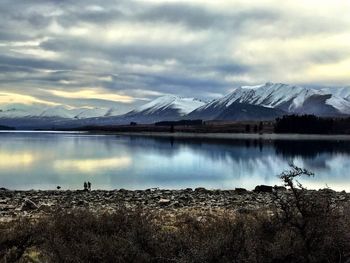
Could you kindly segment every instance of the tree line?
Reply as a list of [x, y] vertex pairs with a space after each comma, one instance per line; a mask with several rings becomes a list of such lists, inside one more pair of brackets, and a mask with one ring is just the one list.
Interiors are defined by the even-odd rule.
[[289, 133], [312, 134], [350, 134], [350, 118], [328, 118], [320, 117], [313, 115], [287, 115], [280, 118], [277, 118], [275, 123], [274, 128], [275, 133]]

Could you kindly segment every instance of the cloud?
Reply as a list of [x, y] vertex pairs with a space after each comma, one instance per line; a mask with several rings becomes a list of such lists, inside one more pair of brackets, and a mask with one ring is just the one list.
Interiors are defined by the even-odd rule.
[[119, 102], [124, 103], [130, 103], [134, 101], [134, 98], [131, 97], [126, 95], [122, 95], [109, 93], [105, 93], [99, 89], [81, 89], [83, 90], [75, 91], [51, 90], [46, 91], [52, 94], [52, 95], [69, 99], [95, 99], [102, 100]]
[[52, 106], [56, 106], [60, 104], [56, 103], [50, 101], [44, 100], [28, 95], [21, 94], [9, 92], [4, 92], [0, 91], [0, 105], [7, 104], [12, 104], [16, 103], [29, 105], [37, 103], [39, 104], [43, 104]]
[[[15, 94], [27, 94], [38, 99], [76, 106], [89, 104], [94, 107], [119, 107], [126, 111], [160, 94], [178, 94], [182, 96], [192, 96], [213, 98], [225, 93], [239, 85], [252, 85], [268, 81], [288, 82], [292, 84], [323, 85], [348, 85], [350, 81], [349, 69], [350, 53], [350, 31], [349, 2], [341, 0], [304, 1], [287, 0], [282, 2], [277, 0], [225, 0], [221, 1], [201, 0], [151, 0], [147, 1], [131, 0], [108, 0], [101, 2], [94, 0], [76, 0], [52, 1], [34, 0], [20, 1], [2, 0], [0, 6], [0, 90], [6, 90]], [[85, 87], [100, 87], [95, 89]]]

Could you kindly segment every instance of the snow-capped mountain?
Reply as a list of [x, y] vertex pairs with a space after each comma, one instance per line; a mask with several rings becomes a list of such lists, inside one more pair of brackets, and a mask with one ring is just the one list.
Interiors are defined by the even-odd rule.
[[324, 93], [329, 94], [331, 94], [335, 96], [336, 97], [341, 98], [345, 100], [350, 101], [350, 86], [345, 86], [347, 87], [331, 88], [325, 88], [321, 89]]
[[144, 124], [153, 123], [158, 121], [171, 120], [176, 120], [185, 119], [188, 113], [201, 106], [205, 105], [206, 102], [193, 98], [185, 98], [177, 96], [171, 95], [167, 95], [155, 99], [125, 114], [121, 115], [114, 116], [110, 116], [106, 114], [100, 117], [76, 120], [73, 122], [68, 123], [70, 127], [87, 126], [104, 126], [117, 125], [128, 124], [131, 122], [135, 122]]
[[70, 108], [63, 106], [51, 106], [35, 104], [31, 105], [21, 104], [8, 104], [4, 105], [0, 105], [0, 119], [9, 118], [23, 118], [30, 117], [45, 118], [47, 117], [67, 119], [82, 119], [95, 117], [108, 116], [112, 116], [119, 115], [115, 109], [101, 108], [85, 108], [87, 107], [79, 108]]
[[236, 102], [224, 103], [228, 101], [219, 99], [211, 102], [206, 105], [202, 106], [190, 113], [185, 117], [188, 119], [217, 120], [230, 120], [234, 121], [251, 120], [271, 120], [286, 114], [283, 110], [245, 103]]
[[127, 124], [131, 122], [144, 123], [153, 123], [158, 121], [188, 119], [219, 120], [263, 120], [272, 119], [287, 114], [314, 114], [320, 116], [341, 116], [350, 115], [350, 87], [317, 89], [279, 83], [269, 83], [253, 86], [244, 86], [236, 88], [230, 93], [223, 97], [209, 102], [202, 101], [194, 98], [185, 98], [173, 95], [168, 95], [157, 98], [121, 116], [116, 108], [71, 108], [63, 106], [50, 106], [39, 104], [10, 104], [0, 105], [0, 124], [20, 128], [76, 127], [102, 125], [100, 126]]
[[307, 88], [299, 86], [290, 85], [279, 83], [273, 83], [269, 82], [263, 85], [250, 87], [248, 86], [238, 88], [228, 95], [223, 98], [223, 103], [227, 103], [227, 106], [234, 102], [245, 103], [267, 107], [281, 109], [287, 112], [301, 112], [306, 101], [314, 100], [318, 97], [323, 97], [329, 99], [332, 97], [334, 99], [326, 102], [326, 104], [335, 100], [341, 101], [342, 99], [326, 91]]
[[[218, 119], [222, 112], [230, 108], [233, 104], [248, 104], [267, 108], [280, 110], [280, 112], [272, 113], [271, 118], [276, 113], [278, 116], [282, 112], [288, 113], [307, 114], [313, 114], [321, 116], [337, 116], [350, 114], [350, 88], [318, 89], [314, 89], [279, 83], [273, 83], [269, 82], [265, 84], [256, 86], [245, 86], [237, 88], [227, 95], [222, 98], [213, 101], [197, 109], [188, 115], [191, 117], [209, 119]], [[266, 109], [262, 110], [266, 113]], [[239, 107], [235, 105], [234, 108]]]
[[123, 117], [129, 120], [138, 122], [151, 123], [156, 121], [169, 120], [177, 120], [182, 117], [186, 116], [187, 114], [200, 107], [206, 104], [206, 102], [193, 98], [185, 98], [177, 96], [171, 95], [167, 95], [158, 98], [130, 112], [124, 115]]
[[16, 103], [17, 104], [12, 104], [0, 105], [0, 118], [19, 118], [24, 117], [37, 116], [41, 114], [43, 109], [37, 106], [33, 105], [20, 104]]
[[75, 123], [79, 126], [79, 121], [93, 118], [108, 117], [118, 115], [118, 111], [113, 108], [89, 108], [85, 107], [81, 108], [70, 108], [63, 106], [51, 106], [40, 104], [33, 104], [29, 105], [25, 104], [5, 104], [0, 106], [0, 124], [21, 129], [27, 129], [38, 128], [42, 129], [56, 127], [65, 127], [67, 124], [70, 128], [76, 126]]

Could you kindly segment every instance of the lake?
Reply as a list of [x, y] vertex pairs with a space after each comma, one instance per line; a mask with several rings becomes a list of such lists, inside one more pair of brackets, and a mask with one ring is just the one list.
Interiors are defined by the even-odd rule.
[[327, 186], [333, 189], [350, 191], [350, 141], [324, 140], [279, 140], [237, 139], [233, 140], [215, 139], [128, 136], [124, 135], [94, 135], [74, 133], [11, 132], [0, 132], [0, 187], [12, 189], [55, 189], [58, 185], [65, 189], [81, 189], [84, 181], [91, 181], [93, 189], [143, 189], [155, 187], [170, 189], [205, 187], [209, 189], [233, 189], [237, 187], [252, 189], [257, 185], [262, 184], [272, 185], [279, 184], [278, 174], [287, 169], [291, 163], [309, 170], [315, 173], [314, 177], [301, 179], [301, 182], [311, 189], [323, 188]]

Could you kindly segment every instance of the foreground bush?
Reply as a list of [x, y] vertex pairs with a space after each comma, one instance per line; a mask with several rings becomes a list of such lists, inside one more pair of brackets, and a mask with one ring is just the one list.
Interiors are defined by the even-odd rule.
[[274, 191], [275, 201], [275, 208], [268, 211], [253, 211], [241, 213], [233, 213], [198, 216], [185, 214], [176, 216], [171, 220], [167, 217], [161, 217], [160, 213], [122, 209], [112, 214], [98, 214], [85, 210], [64, 211], [35, 221], [20, 220], [14, 223], [0, 225], [0, 262], [7, 262], [347, 262], [350, 257], [350, 236], [348, 207], [334, 204], [327, 192], [309, 192], [299, 184], [295, 184], [295, 178], [303, 174], [311, 175], [311, 173], [293, 166], [291, 171], [282, 174], [281, 178], [288, 189], [287, 193]]

